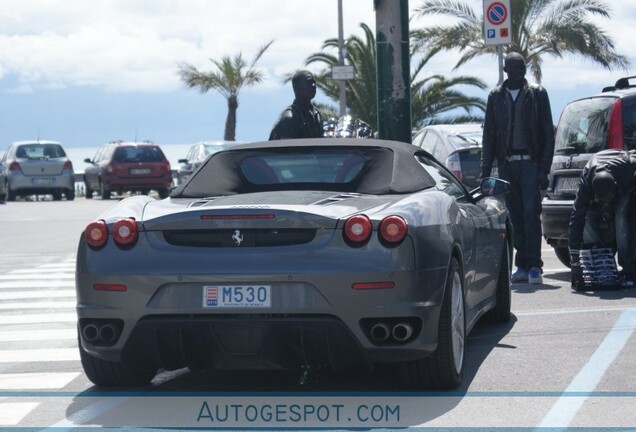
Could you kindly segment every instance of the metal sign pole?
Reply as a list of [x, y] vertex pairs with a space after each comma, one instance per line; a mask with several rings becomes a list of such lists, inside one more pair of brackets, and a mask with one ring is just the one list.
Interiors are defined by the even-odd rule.
[[[342, 0], [338, 0], [338, 11], [339, 53], [339, 65], [342, 66], [344, 65], [344, 49], [343, 26], [343, 19], [342, 4]], [[339, 89], [339, 113], [340, 117], [346, 116], [346, 83], [343, 79], [338, 81]]]

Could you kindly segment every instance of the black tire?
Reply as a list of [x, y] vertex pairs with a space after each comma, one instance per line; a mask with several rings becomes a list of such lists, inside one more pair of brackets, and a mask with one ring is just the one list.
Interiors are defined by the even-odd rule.
[[567, 247], [553, 247], [555, 253], [560, 262], [568, 268], [571, 268], [570, 261], [569, 247], [565, 246]]
[[80, 341], [78, 340], [81, 362], [83, 368], [86, 375], [90, 381], [99, 386], [108, 387], [120, 387], [143, 386], [149, 384], [152, 379], [156, 375], [156, 371], [148, 370], [138, 370], [130, 368], [121, 363], [103, 360], [92, 356], [85, 351], [82, 346]]
[[456, 387], [461, 383], [464, 367], [464, 357], [466, 336], [464, 295], [463, 290], [463, 275], [457, 259], [451, 258], [440, 315], [438, 330], [438, 345], [436, 351], [430, 356], [422, 359], [406, 362], [400, 364], [400, 374], [404, 384], [410, 387], [441, 389], [451, 389]]
[[496, 303], [495, 307], [491, 312], [493, 321], [499, 323], [504, 323], [510, 320], [511, 313], [510, 266], [510, 261], [509, 244], [505, 240], [502, 252], [501, 262], [496, 289]]
[[164, 199], [168, 197], [170, 193], [170, 190], [167, 188], [162, 188], [158, 190], [159, 197], [162, 199]]
[[88, 183], [86, 181], [85, 183], [85, 198], [88, 199], [92, 199], [93, 197], [93, 192]]
[[15, 201], [16, 197], [16, 195], [14, 191], [12, 191], [7, 182], [6, 187], [6, 198], [7, 202], [10, 202]]
[[65, 193], [65, 196], [67, 201], [71, 201], [75, 199], [75, 190], [73, 189], [67, 189]]
[[108, 189], [106, 187], [103, 182], [100, 181], [100, 194], [102, 199], [105, 200], [109, 200], [111, 197], [111, 191]]
[[62, 197], [62, 193], [58, 191], [56, 191], [52, 193], [52, 197], [54, 201], [61, 201]]

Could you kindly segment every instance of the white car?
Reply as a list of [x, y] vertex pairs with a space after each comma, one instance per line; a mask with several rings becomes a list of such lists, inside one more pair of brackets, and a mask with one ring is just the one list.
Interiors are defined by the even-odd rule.
[[14, 201], [16, 196], [38, 194], [51, 194], [54, 200], [61, 200], [63, 195], [68, 200], [73, 200], [75, 196], [75, 190], [73, 166], [60, 143], [55, 141], [34, 140], [32, 141], [20, 141], [12, 143], [0, 160], [0, 200]]
[[241, 143], [236, 141], [201, 141], [192, 145], [188, 151], [186, 158], [177, 160], [181, 165], [177, 172], [177, 180], [179, 184], [185, 182], [190, 176], [202, 163], [208, 156], [217, 152]]

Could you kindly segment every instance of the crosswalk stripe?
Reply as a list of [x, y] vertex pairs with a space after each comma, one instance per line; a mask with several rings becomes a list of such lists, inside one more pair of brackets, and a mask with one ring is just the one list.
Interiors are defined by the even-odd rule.
[[5, 310], [32, 309], [68, 309], [76, 307], [76, 302], [73, 300], [69, 301], [48, 301], [28, 302], [8, 303], [4, 303], [0, 302], [0, 311]]
[[56, 373], [47, 372], [43, 373], [24, 373], [0, 374], [0, 389], [5, 391], [10, 390], [41, 390], [62, 389], [81, 374], [80, 372], [58, 372]]
[[75, 289], [65, 289], [63, 290], [48, 290], [26, 291], [0, 291], [0, 300], [12, 300], [31, 299], [54, 298], [75, 298], [76, 294]]
[[0, 342], [29, 341], [61, 340], [73, 340], [77, 338], [77, 330], [73, 327], [68, 329], [56, 329], [34, 330], [30, 330], [0, 331]]
[[37, 402], [0, 402], [0, 426], [15, 426], [27, 415], [41, 403]]
[[22, 324], [45, 323], [75, 322], [76, 322], [77, 318], [75, 313], [53, 313], [51, 314], [30, 314], [8, 315], [0, 315], [0, 324]]
[[0, 363], [23, 363], [44, 362], [67, 361], [73, 361], [80, 360], [79, 352], [77, 348], [53, 348], [51, 349], [35, 349], [13, 350], [3, 350], [0, 359]]
[[22, 280], [20, 281], [10, 281], [0, 282], [0, 289], [28, 288], [32, 288], [36, 289], [44, 287], [49, 288], [74, 288], [75, 286], [74, 280], [54, 280], [50, 281], [46, 280], [37, 281], [29, 280]]
[[40, 273], [45, 273], [50, 274], [52, 270], [56, 270], [63, 271], [67, 273], [75, 273], [75, 266], [73, 265], [71, 266], [66, 266], [44, 267], [44, 266], [36, 268], [30, 269], [17, 269], [7, 273], [7, 274], [11, 275], [15, 275], [28, 274], [28, 275]]
[[0, 281], [25, 280], [59, 280], [74, 279], [75, 277], [74, 273], [64, 272], [65, 273], [56, 272], [58, 273], [45, 272], [42, 274], [15, 274], [11, 273], [3, 275], [0, 275]]

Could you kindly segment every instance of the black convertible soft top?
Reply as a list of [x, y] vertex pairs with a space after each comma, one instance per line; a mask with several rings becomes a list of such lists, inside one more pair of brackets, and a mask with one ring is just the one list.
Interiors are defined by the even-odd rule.
[[194, 198], [229, 195], [265, 191], [290, 190], [330, 190], [366, 194], [404, 194], [416, 192], [434, 186], [434, 181], [417, 160], [416, 155], [427, 158], [432, 158], [424, 150], [410, 144], [384, 140], [371, 140], [333, 138], [269, 141], [238, 145], [209, 156], [188, 181], [180, 185], [172, 191], [171, 198]]

